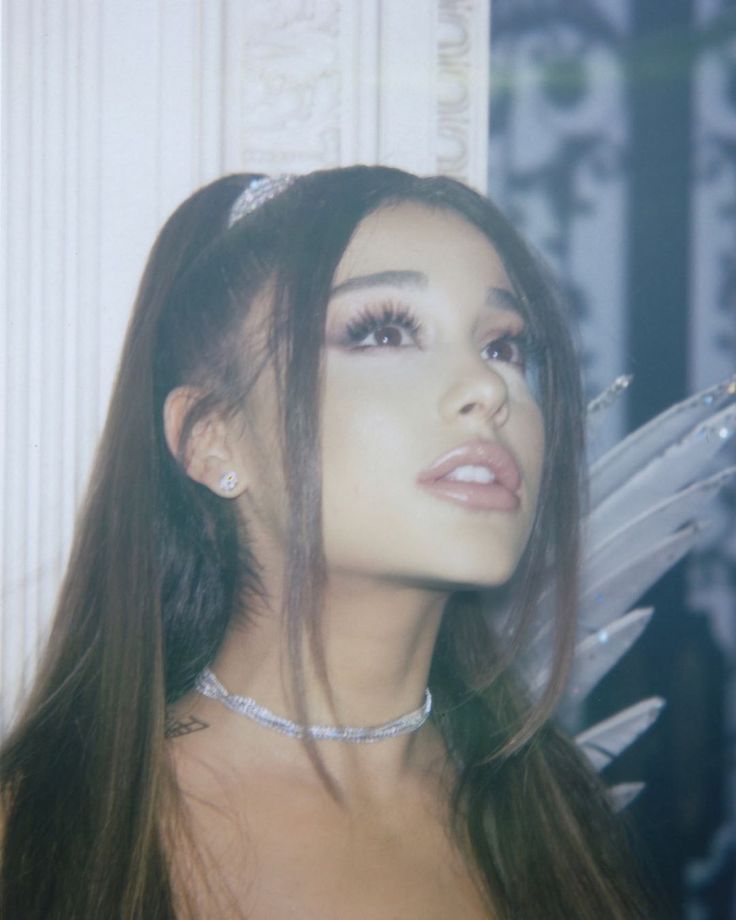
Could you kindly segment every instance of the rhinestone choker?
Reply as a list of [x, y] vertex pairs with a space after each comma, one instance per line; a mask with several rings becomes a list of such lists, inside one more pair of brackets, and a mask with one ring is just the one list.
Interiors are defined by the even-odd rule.
[[195, 688], [201, 695], [219, 701], [233, 711], [249, 718], [263, 726], [295, 738], [302, 738], [308, 735], [315, 740], [332, 740], [356, 743], [370, 743], [417, 731], [426, 721], [432, 709], [432, 698], [429, 688], [426, 689], [423, 705], [417, 709], [382, 725], [366, 727], [315, 725], [303, 726], [275, 714], [266, 708], [256, 703], [252, 698], [230, 694], [209, 669], [204, 669], [200, 674], [195, 684]]

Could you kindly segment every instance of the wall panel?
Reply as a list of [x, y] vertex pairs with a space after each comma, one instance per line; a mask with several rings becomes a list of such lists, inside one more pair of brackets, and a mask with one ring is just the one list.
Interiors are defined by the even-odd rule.
[[228, 170], [296, 171], [357, 162], [386, 162], [426, 173], [445, 171], [485, 187], [488, 2], [472, 0], [228, 0], [5, 0], [3, 11], [2, 275], [4, 308], [0, 330], [5, 391], [0, 431], [3, 620], [0, 624], [0, 728], [10, 720], [21, 688], [32, 672], [53, 605], [95, 445], [102, 423], [134, 292], [150, 245], [161, 221], [192, 189]]

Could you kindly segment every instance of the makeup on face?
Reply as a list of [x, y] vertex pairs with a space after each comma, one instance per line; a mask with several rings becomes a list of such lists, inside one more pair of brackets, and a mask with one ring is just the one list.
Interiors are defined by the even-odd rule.
[[[418, 311], [412, 304], [412, 295], [421, 302], [417, 295], [427, 291], [431, 283], [423, 272], [394, 270], [349, 279], [338, 284], [333, 290], [333, 299], [351, 293], [370, 293], [366, 302], [352, 312], [349, 319], [343, 321], [343, 327], [328, 333], [328, 342], [347, 349], [362, 350], [415, 346], [422, 349], [428, 335]], [[480, 354], [488, 361], [503, 361], [525, 370], [535, 350], [534, 344], [527, 332], [516, 296], [510, 289], [493, 287], [487, 291], [486, 304], [494, 313], [492, 326], [486, 334], [486, 340], [479, 343]]]
[[[402, 584], [493, 586], [506, 581], [518, 565], [534, 520], [544, 449], [544, 425], [529, 379], [536, 349], [528, 334], [523, 310], [496, 250], [485, 236], [456, 214], [411, 203], [372, 213], [358, 226], [338, 266], [326, 318], [321, 411], [322, 525], [328, 574]], [[274, 457], [279, 455], [276, 384], [263, 375], [249, 397], [248, 425], [240, 442], [249, 485], [242, 502], [257, 553], [277, 568], [286, 552], [289, 519], [281, 488], [275, 488]]]
[[518, 466], [510, 451], [500, 444], [489, 440], [478, 439], [454, 448], [439, 457], [427, 468], [420, 473], [417, 479], [420, 485], [441, 498], [458, 503], [474, 510], [516, 511], [520, 504], [519, 491], [522, 481]]
[[390, 578], [424, 578], [482, 584], [499, 584], [512, 573], [524, 548], [535, 512], [544, 441], [540, 410], [530, 386], [530, 368], [536, 356], [519, 300], [492, 243], [455, 213], [433, 210], [411, 203], [372, 213], [358, 228], [336, 272], [326, 323], [324, 392], [322, 409], [324, 525], [328, 565], [341, 571], [375, 572]]

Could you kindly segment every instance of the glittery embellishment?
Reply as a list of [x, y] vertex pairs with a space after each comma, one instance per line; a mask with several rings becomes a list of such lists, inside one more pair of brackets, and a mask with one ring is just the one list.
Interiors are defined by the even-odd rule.
[[234, 490], [238, 483], [238, 478], [234, 471], [229, 471], [222, 475], [219, 481], [220, 488], [224, 491], [228, 492]]
[[420, 708], [382, 725], [370, 727], [345, 727], [322, 725], [303, 726], [275, 714], [266, 708], [256, 703], [252, 698], [230, 694], [209, 669], [204, 669], [196, 680], [195, 689], [202, 695], [220, 702], [236, 713], [243, 715], [263, 726], [295, 738], [302, 738], [309, 734], [314, 740], [333, 740], [357, 743], [369, 743], [416, 731], [425, 723], [430, 714], [432, 706], [432, 699], [429, 688], [426, 689], [424, 703]]
[[587, 410], [589, 415], [599, 412], [611, 406], [616, 400], [630, 385], [633, 379], [633, 375], [621, 375], [614, 380], [601, 394], [589, 403]]
[[703, 404], [710, 405], [717, 401], [731, 396], [736, 395], [736, 376], [732, 376], [726, 380], [710, 388], [703, 396]]
[[275, 197], [292, 184], [297, 179], [295, 175], [286, 174], [273, 177], [267, 176], [252, 180], [250, 183], [232, 205], [228, 224], [229, 228], [262, 205]]
[[729, 407], [718, 415], [711, 418], [695, 430], [694, 437], [698, 440], [704, 440], [708, 442], [715, 437], [725, 442], [736, 433], [736, 412], [733, 407]]

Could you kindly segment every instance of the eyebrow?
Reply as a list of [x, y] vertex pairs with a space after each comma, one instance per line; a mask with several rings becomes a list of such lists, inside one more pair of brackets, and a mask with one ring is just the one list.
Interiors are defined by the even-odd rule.
[[423, 272], [404, 270], [387, 270], [363, 276], [351, 278], [333, 287], [330, 295], [334, 296], [358, 289], [369, 288], [381, 286], [426, 288], [428, 284], [428, 278]]
[[[409, 287], [423, 289], [428, 286], [428, 278], [425, 273], [411, 270], [387, 270], [367, 275], [351, 278], [333, 287], [331, 293], [332, 297], [356, 290], [384, 286], [398, 287], [402, 288]], [[506, 288], [493, 286], [488, 289], [485, 304], [491, 308], [510, 310], [522, 316], [523, 312], [519, 299], [514, 292]]]
[[517, 313], [522, 316], [524, 315], [520, 300], [516, 294], [507, 288], [493, 286], [489, 288], [486, 299], [486, 303], [489, 307], [510, 310]]

